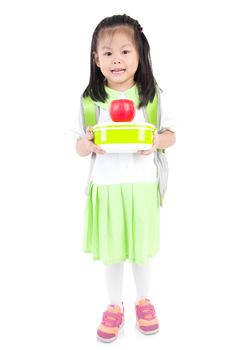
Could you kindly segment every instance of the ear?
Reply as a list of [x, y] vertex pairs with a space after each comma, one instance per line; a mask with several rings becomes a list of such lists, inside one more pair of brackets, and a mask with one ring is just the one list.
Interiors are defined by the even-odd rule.
[[98, 54], [96, 54], [98, 53], [94, 51], [93, 54], [93, 59], [95, 63], [98, 67], [100, 67], [100, 63]]

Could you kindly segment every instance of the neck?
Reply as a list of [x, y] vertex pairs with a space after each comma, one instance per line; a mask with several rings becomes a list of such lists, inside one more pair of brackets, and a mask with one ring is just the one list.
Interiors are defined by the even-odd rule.
[[106, 87], [107, 86], [112, 89], [117, 91], [122, 92], [127, 90], [133, 87], [135, 84], [134, 80], [132, 81], [123, 83], [122, 85], [120, 82], [120, 84], [109, 82], [106, 83]]

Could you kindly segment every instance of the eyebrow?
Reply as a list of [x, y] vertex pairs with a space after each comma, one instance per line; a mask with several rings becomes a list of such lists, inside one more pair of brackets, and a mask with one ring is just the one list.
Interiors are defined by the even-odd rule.
[[[126, 44], [125, 44], [119, 48], [121, 49], [126, 46], [132, 46], [132, 44], [128, 43]], [[103, 50], [107, 49], [111, 50], [111, 47], [105, 46], [104, 46], [100, 49]]]

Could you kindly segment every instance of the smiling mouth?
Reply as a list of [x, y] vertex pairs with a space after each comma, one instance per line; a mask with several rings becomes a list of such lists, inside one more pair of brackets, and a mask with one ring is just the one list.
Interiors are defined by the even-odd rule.
[[120, 69], [122, 68], [118, 69], [115, 69], [111, 70], [111, 73], [116, 74], [124, 73], [126, 69]]

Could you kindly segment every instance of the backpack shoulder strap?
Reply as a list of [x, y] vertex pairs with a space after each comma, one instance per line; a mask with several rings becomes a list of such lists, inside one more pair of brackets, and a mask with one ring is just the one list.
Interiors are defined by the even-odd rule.
[[88, 96], [84, 97], [82, 97], [82, 104], [83, 118], [85, 130], [88, 126], [94, 126], [97, 122], [97, 107], [93, 100]]
[[148, 103], [146, 107], [146, 113], [149, 124], [150, 123], [154, 125], [159, 129], [159, 98], [158, 94], [159, 94], [158, 90], [158, 86], [156, 89], [156, 93], [154, 98], [153, 101]]
[[[156, 126], [158, 132], [159, 132], [161, 124], [161, 109], [160, 94], [162, 91], [157, 84], [156, 89], [156, 94], [152, 102], [149, 102], [147, 106], [146, 107], [146, 111], [148, 122]], [[165, 153], [165, 149], [159, 150], [160, 152]]]

